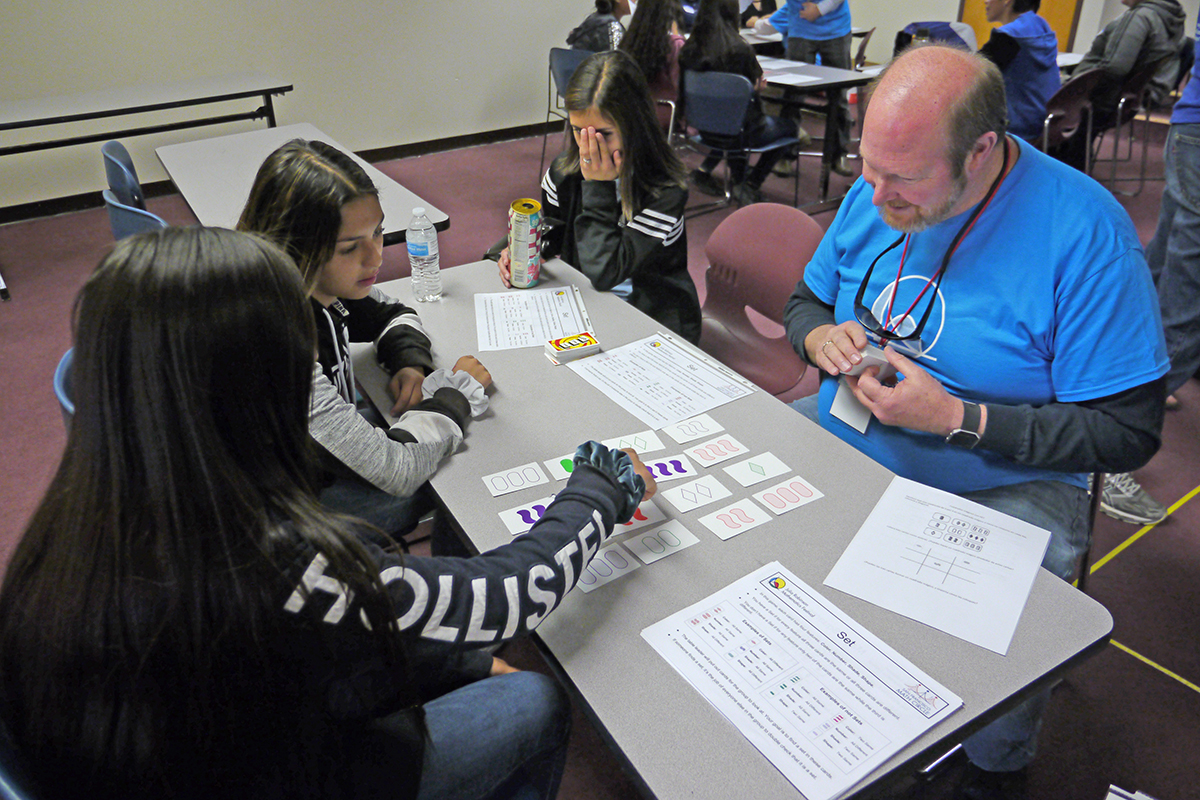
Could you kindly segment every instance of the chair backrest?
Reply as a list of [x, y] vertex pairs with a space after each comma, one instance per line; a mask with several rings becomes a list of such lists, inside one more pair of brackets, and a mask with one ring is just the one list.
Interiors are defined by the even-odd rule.
[[722, 308], [745, 315], [744, 308], [749, 307], [782, 326], [784, 308], [823, 236], [823, 229], [809, 216], [795, 207], [771, 203], [759, 203], [738, 209], [718, 225], [705, 245], [711, 277], [722, 282], [723, 291], [714, 292], [710, 282], [704, 304], [705, 314], [720, 313]]
[[131, 158], [125, 147], [118, 141], [113, 140], [105, 143], [101, 148], [108, 186], [120, 202], [126, 205], [145, 210], [144, 194], [141, 187]]
[[105, 189], [102, 193], [109, 215], [115, 241], [137, 233], [156, 230], [167, 227], [167, 223], [162, 219], [153, 213], [124, 204], [119, 201], [111, 190]]
[[1075, 135], [1084, 119], [1084, 112], [1091, 107], [1090, 97], [1094, 89], [1103, 76], [1103, 70], [1093, 69], [1073, 76], [1063, 84], [1047, 102], [1046, 115], [1044, 119], [1043, 134], [1040, 143], [1045, 151], [1053, 148]]
[[53, 381], [54, 390], [59, 403], [65, 426], [69, 428], [75, 411], [75, 407], [72, 396], [71, 373], [73, 361], [73, 347], [64, 353], [54, 372]]
[[853, 62], [853, 69], [857, 71], [861, 71], [865, 65], [866, 61], [866, 53], [868, 44], [875, 30], [874, 26], [862, 37]]
[[572, 77], [577, 69], [587, 57], [593, 55], [592, 51], [561, 48], [556, 47], [550, 49], [549, 64], [550, 70], [558, 96], [563, 96]]
[[742, 131], [745, 115], [753, 94], [753, 86], [745, 76], [738, 74], [707, 71], [703, 72], [687, 70], [683, 78], [684, 105], [688, 125], [702, 133], [721, 136], [738, 136]]

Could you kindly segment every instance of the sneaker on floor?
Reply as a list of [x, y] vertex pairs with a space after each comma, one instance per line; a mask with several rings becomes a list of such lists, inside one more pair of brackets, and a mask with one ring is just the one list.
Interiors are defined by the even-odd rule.
[[690, 180], [700, 192], [712, 196], [725, 196], [725, 190], [723, 186], [711, 173], [698, 169], [693, 169], [689, 175]]
[[1134, 524], [1149, 525], [1158, 523], [1166, 519], [1168, 511], [1166, 507], [1151, 497], [1133, 477], [1130, 473], [1105, 474], [1101, 497], [1101, 510], [1113, 518]]
[[836, 159], [835, 160], [832, 166], [832, 170], [837, 174], [843, 176], [851, 176], [853, 172], [848, 162], [847, 156], [843, 154]]
[[1175, 395], [1171, 394], [1166, 398], [1165, 405], [1165, 410], [1177, 410], [1181, 403]]
[[744, 206], [764, 202], [764, 196], [760, 189], [752, 187], [745, 183], [733, 187], [732, 194], [739, 206]]
[[798, 170], [798, 166], [796, 160], [787, 160], [785, 159], [778, 162], [772, 169], [772, 174], [782, 177], [792, 177], [796, 175]]

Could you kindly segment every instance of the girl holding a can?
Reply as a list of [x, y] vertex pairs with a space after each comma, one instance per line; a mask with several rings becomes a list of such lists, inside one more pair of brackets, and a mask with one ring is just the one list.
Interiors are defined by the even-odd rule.
[[[699, 340], [701, 313], [695, 286], [687, 270], [687, 247], [683, 213], [687, 202], [686, 170], [669, 145], [659, 123], [645, 77], [635, 62], [625, 53], [614, 51], [591, 55], [575, 72], [564, 95], [572, 132], [565, 151], [552, 163], [541, 184], [545, 218], [562, 221], [548, 233], [544, 255], [558, 255], [585, 274], [598, 291], [612, 291], [691, 342]], [[510, 260], [506, 250], [499, 260], [499, 275], [505, 286], [510, 286]]]

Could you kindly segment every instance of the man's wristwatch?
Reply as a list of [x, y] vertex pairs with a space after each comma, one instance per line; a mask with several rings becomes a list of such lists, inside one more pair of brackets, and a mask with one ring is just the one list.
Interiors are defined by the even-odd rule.
[[952, 431], [945, 441], [949, 444], [972, 449], [979, 443], [981, 437], [979, 431], [981, 419], [981, 410], [979, 404], [964, 401], [963, 419], [960, 427]]

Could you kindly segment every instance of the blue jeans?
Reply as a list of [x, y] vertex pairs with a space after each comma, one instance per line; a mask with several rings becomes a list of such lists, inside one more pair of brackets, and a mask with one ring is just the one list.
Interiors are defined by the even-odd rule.
[[[318, 498], [322, 505], [334, 511], [362, 519], [394, 538], [398, 538], [413, 530], [421, 518], [435, 507], [431, 489], [426, 482], [413, 496], [403, 497], [392, 495], [362, 480], [338, 477], [334, 483], [320, 492]], [[371, 539], [384, 548], [389, 544], [385, 539]]]
[[1166, 378], [1169, 393], [1177, 390], [1200, 369], [1200, 123], [1171, 125], [1165, 147], [1166, 179], [1156, 232], [1145, 253], [1157, 288], [1168, 352], [1172, 364]]
[[[1027, 482], [964, 493], [959, 496], [1051, 531], [1051, 539], [1041, 566], [1064, 580], [1072, 579], [1079, 560], [1090, 544], [1090, 531], [1088, 527], [1088, 493], [1083, 489], [1057, 481], [1045, 480]], [[1050, 690], [1044, 688], [964, 741], [963, 745], [971, 761], [982, 769], [999, 772], [1019, 770], [1029, 764], [1035, 755], [1037, 737]], [[793, 401], [792, 407], [818, 424], [818, 395]]]
[[418, 800], [551, 800], [557, 793], [565, 765], [571, 720], [569, 701], [561, 687], [552, 679], [534, 672], [521, 672], [483, 679], [425, 704], [429, 741], [426, 746]]
[[[819, 54], [822, 66], [847, 70], [853, 69], [853, 60], [851, 54], [851, 33], [842, 37], [825, 40], [812, 40], [793, 37], [787, 39], [786, 52], [787, 59], [815, 64]], [[843, 90], [836, 90], [833, 94], [840, 113], [841, 121], [836, 133], [837, 148], [834, 152], [835, 158], [847, 152], [849, 147], [851, 122], [847, 92]]]

